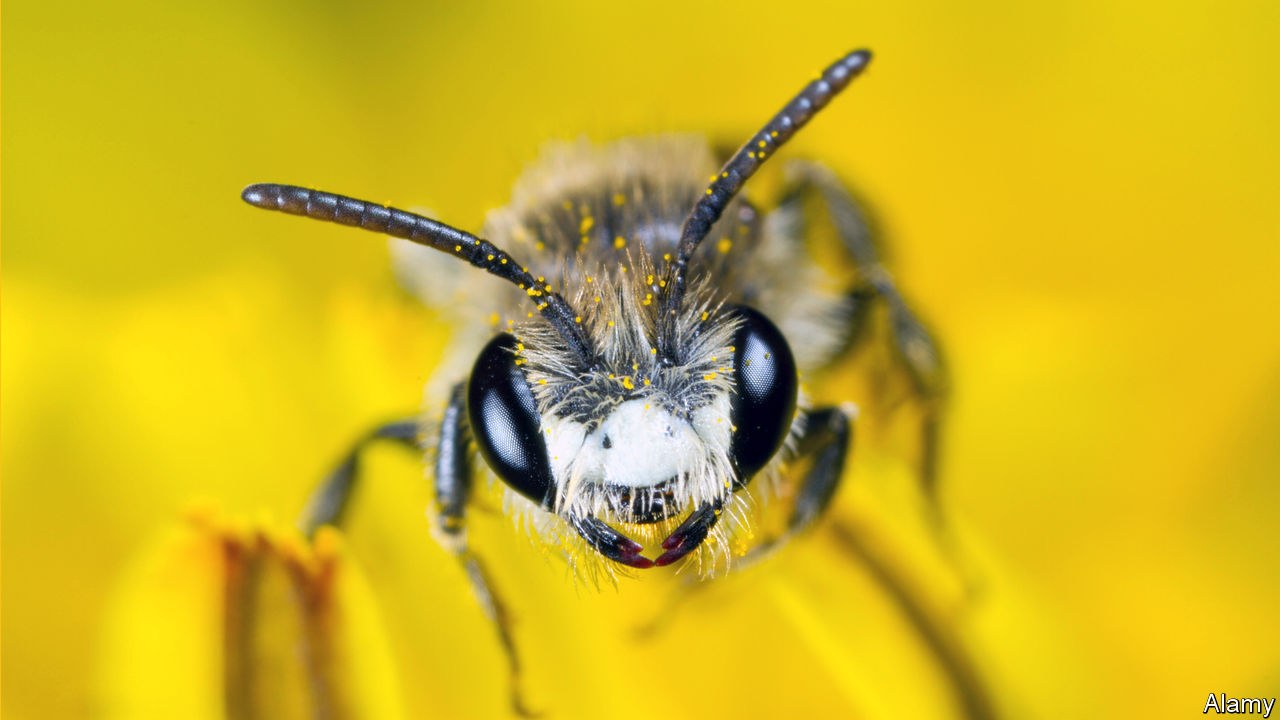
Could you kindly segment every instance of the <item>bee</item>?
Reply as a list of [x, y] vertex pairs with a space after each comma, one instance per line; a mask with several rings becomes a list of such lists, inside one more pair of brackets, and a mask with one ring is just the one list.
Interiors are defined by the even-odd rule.
[[[766, 214], [740, 192], [749, 178], [870, 64], [871, 52], [857, 49], [828, 66], [717, 170], [706, 141], [685, 137], [631, 138], [600, 148], [574, 144], [555, 148], [517, 183], [510, 205], [491, 214], [480, 237], [421, 215], [332, 193], [279, 184], [251, 184], [241, 197], [256, 207], [352, 226], [410, 241], [395, 250], [404, 281], [426, 294], [460, 284], [468, 317], [454, 336], [456, 362], [446, 362], [443, 411], [377, 428], [358, 443], [315, 493], [302, 522], [305, 532], [339, 521], [355, 486], [360, 452], [371, 443], [385, 439], [416, 448], [424, 444], [437, 500], [431, 514], [436, 535], [461, 561], [509, 656], [514, 704], [519, 666], [509, 625], [488, 572], [466, 540], [466, 514], [480, 473], [501, 480], [507, 509], [578, 567], [601, 566], [606, 574], [692, 564], [703, 577], [722, 571], [734, 557], [772, 549], [813, 524], [833, 498], [849, 456], [856, 412], [851, 404], [815, 407], [800, 392], [802, 377], [848, 351], [873, 304], [886, 308], [893, 348], [928, 406], [936, 406], [943, 376], [936, 346], [882, 265], [858, 206], [832, 172], [814, 163], [799, 163], [781, 203]], [[805, 203], [822, 202], [857, 274], [852, 287], [832, 288], [829, 273], [807, 253]], [[782, 534], [740, 553], [760, 508], [783, 490], [792, 501]], [[458, 283], [445, 255], [464, 261], [488, 273]], [[806, 468], [797, 479], [782, 471], [789, 463]], [[934, 424], [926, 420], [925, 437], [934, 438]]]

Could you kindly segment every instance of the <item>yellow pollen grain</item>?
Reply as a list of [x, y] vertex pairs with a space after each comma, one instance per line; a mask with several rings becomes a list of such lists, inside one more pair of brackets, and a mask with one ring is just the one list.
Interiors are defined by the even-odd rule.
[[497, 325], [500, 321], [500, 316], [496, 313], [491, 313], [489, 320], [491, 325]]
[[671, 259], [671, 254], [669, 253], [664, 253], [663, 256], [663, 260], [666, 261], [670, 261]]
[[626, 244], [626, 240], [621, 236], [616, 236], [613, 242], [615, 248], [620, 249], [624, 248]]
[[487, 260], [490, 261], [494, 260], [495, 258], [496, 257], [492, 254], [488, 254], [487, 256]]
[[615, 193], [612, 198], [612, 201], [615, 206], [620, 206], [624, 205], [626, 201], [626, 197], [621, 193]]
[[658, 353], [657, 352], [656, 348], [651, 348], [650, 351], [651, 355], [655, 355]]
[[582, 317], [580, 316], [575, 316], [575, 323], [576, 323], [580, 324], [582, 321]]
[[548, 285], [545, 285], [545, 290], [548, 292], [553, 292], [553, 288], [550, 284], [546, 284]]
[[767, 144], [765, 140], [760, 140], [758, 143], [758, 147], [762, 148], [766, 147]]
[[608, 376], [609, 379], [615, 379], [615, 375], [611, 373]]
[[594, 219], [592, 216], [588, 215], [581, 220], [579, 229], [580, 233], [585, 234], [594, 226]]
[[709, 317], [709, 312], [705, 311], [701, 313], [701, 319], [702, 321], [706, 321]]
[[632, 390], [635, 388], [634, 384], [629, 376], [624, 376], [622, 379], [622, 384], [624, 388], [628, 390]]
[[600, 296], [598, 296], [594, 297], [594, 303], [599, 303], [602, 301]]
[[615, 326], [615, 322], [611, 320], [609, 322], [608, 320], [607, 327], [611, 328]]
[[727, 170], [726, 172], [722, 172], [721, 175], [722, 178], [727, 178], [728, 176]]
[[538, 382], [541, 385], [545, 385], [547, 384], [547, 380], [545, 379], [539, 379]]
[[525, 350], [525, 346], [522, 342], [518, 342], [517, 345], [517, 350], [518, 352], [522, 352]]
[[714, 380], [716, 377], [716, 373], [712, 372], [705, 375], [703, 377], [704, 380], [709, 381]]
[[623, 266], [620, 266], [620, 272], [625, 274], [627, 272], [627, 268], [625, 265], [621, 265]]
[[661, 288], [665, 288], [667, 284], [665, 280], [661, 280], [663, 281], [659, 281], [659, 287]]
[[535, 249], [539, 251], [541, 251], [545, 249], [545, 245], [543, 242], [539, 241], [535, 244]]
[[544, 283], [545, 281], [545, 277], [539, 275], [537, 279], [539, 283]]
[[506, 258], [502, 258], [500, 261], [500, 264], [504, 265], [508, 264], [508, 260]]
[[648, 274], [646, 278], [646, 284], [651, 286], [654, 281], [654, 277], [652, 274]]
[[533, 317], [533, 313], [532, 312], [528, 312], [526, 316], [527, 318], [531, 318]]
[[729, 352], [732, 353], [736, 352], [736, 347], [734, 346], [730, 346], [728, 349]]
[[712, 195], [712, 191], [713, 192], [711, 188], [707, 188], [705, 192], [705, 194], [709, 196]]
[[713, 356], [710, 358], [712, 362], [716, 362], [718, 360], [717, 356]]
[[548, 303], [545, 302], [541, 303], [537, 306], [538, 311], [539, 310], [545, 310], [549, 305]]
[[778, 135], [777, 131], [771, 131], [770, 136], [772, 138], [776, 138]]
[[455, 252], [461, 252], [462, 248], [461, 245], [455, 245], [455, 249], [454, 247]]
[[633, 371], [638, 371], [638, 363], [634, 363], [634, 361], [632, 367], [633, 367]]
[[723, 237], [718, 241], [717, 250], [722, 254], [728, 254], [732, 247], [732, 241], [727, 237]]
[[756, 157], [756, 153], [753, 151], [748, 152], [748, 157], [753, 159]]
[[[643, 383], [645, 386], [649, 386], [651, 384], [649, 379], [645, 378], [644, 380], [643, 378]], [[647, 408], [649, 406], [646, 406], [646, 410]]]

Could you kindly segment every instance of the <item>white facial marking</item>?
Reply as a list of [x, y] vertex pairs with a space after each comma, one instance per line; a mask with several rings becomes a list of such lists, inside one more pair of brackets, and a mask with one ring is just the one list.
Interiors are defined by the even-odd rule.
[[729, 451], [733, 429], [730, 422], [731, 412], [730, 398], [726, 393], [717, 396], [713, 402], [696, 410], [693, 414], [693, 428], [706, 444], [725, 453]]
[[548, 425], [545, 431], [548, 455], [553, 475], [556, 479], [567, 478], [570, 468], [578, 456], [586, 435], [585, 426], [579, 423], [569, 420], [564, 420]]
[[606, 484], [634, 487], [644, 487], [656, 485], [677, 475], [704, 454], [705, 449], [701, 440], [689, 423], [644, 400], [632, 400], [620, 404], [583, 443], [577, 457], [577, 468], [585, 479]]

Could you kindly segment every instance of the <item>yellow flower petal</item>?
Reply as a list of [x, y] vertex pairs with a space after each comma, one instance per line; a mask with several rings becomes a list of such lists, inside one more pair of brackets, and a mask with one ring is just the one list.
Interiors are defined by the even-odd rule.
[[135, 565], [123, 582], [107, 619], [100, 685], [105, 716], [123, 718], [156, 717], [210, 718], [229, 717], [310, 718], [402, 717], [396, 669], [373, 600], [337, 532], [325, 527], [310, 544], [295, 532], [269, 523], [238, 523], [203, 511], [164, 535]]

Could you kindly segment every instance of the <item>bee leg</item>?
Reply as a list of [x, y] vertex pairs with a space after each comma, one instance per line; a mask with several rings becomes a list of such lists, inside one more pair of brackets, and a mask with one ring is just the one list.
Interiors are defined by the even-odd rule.
[[798, 489], [795, 504], [783, 534], [759, 545], [744, 557], [739, 567], [749, 566], [769, 555], [812, 525], [830, 505], [841, 480], [852, 443], [855, 414], [850, 407], [826, 407], [809, 411], [804, 434], [799, 441], [796, 459], [810, 459], [811, 464]]
[[321, 525], [340, 525], [353, 492], [359, 470], [360, 455], [368, 446], [378, 441], [388, 440], [415, 451], [420, 450], [418, 441], [419, 425], [416, 420], [405, 420], [388, 423], [376, 428], [360, 439], [313, 493], [298, 521], [299, 529], [310, 538]]
[[508, 663], [508, 683], [512, 710], [521, 717], [532, 717], [537, 715], [526, 706], [520, 687], [521, 664], [512, 629], [513, 624], [506, 606], [496, 591], [494, 582], [483, 561], [468, 545], [465, 532], [465, 507], [471, 498], [473, 472], [471, 467], [470, 438], [465, 401], [465, 386], [460, 383], [454, 386], [440, 424], [433, 468], [436, 503], [436, 535], [441, 544], [458, 559], [466, 574], [475, 596], [483, 611], [493, 624]]
[[863, 213], [852, 195], [831, 170], [817, 163], [797, 161], [790, 166], [796, 184], [788, 199], [799, 202], [811, 192], [816, 192], [821, 199], [840, 239], [857, 267], [858, 279], [851, 295], [855, 323], [852, 333], [860, 334], [872, 299], [878, 299], [886, 307], [893, 351], [907, 372], [913, 394], [923, 410], [920, 432], [921, 457], [919, 469], [922, 489], [931, 506], [936, 506], [939, 427], [947, 386], [947, 374], [938, 346], [924, 325], [908, 305], [882, 262]]
[[[977, 592], [980, 582], [966, 560], [959, 555], [959, 548], [941, 511], [938, 494], [938, 462], [941, 431], [949, 382], [947, 370], [938, 346], [923, 323], [910, 308], [881, 261], [865, 218], [852, 194], [830, 169], [816, 163], [799, 161], [792, 166], [796, 183], [792, 196], [798, 198], [812, 191], [819, 195], [842, 242], [857, 267], [859, 281], [853, 294], [871, 295], [867, 301], [853, 303], [854, 318], [865, 321], [868, 307], [878, 300], [886, 307], [892, 350], [907, 372], [912, 394], [919, 408], [919, 478], [929, 525], [942, 550], [961, 575], [971, 595]], [[866, 335], [856, 325], [852, 333]]]

